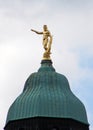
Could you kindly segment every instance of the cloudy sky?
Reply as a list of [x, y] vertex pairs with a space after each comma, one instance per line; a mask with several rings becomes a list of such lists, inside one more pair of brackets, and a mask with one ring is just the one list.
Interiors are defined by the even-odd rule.
[[52, 53], [51, 57], [53, 62], [53, 65], [57, 72], [63, 74], [67, 77], [70, 84], [71, 89], [76, 96], [83, 102], [86, 108], [87, 112], [88, 119], [90, 126], [90, 130], [93, 130], [93, 86], [93, 35], [93, 0], [35, 0], [0, 0], [0, 130], [3, 130], [8, 110], [10, 106], [16, 98], [22, 91], [26, 80], [31, 73], [35, 72], [39, 69], [42, 56], [43, 52], [42, 41], [42, 36], [36, 34], [30, 31], [31, 28], [42, 31], [42, 25], [47, 24], [49, 29], [53, 36]]

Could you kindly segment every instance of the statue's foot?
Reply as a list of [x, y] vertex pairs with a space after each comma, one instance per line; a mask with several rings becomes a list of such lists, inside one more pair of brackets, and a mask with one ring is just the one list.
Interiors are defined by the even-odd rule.
[[50, 59], [50, 54], [52, 53], [45, 51], [43, 55], [43, 58], [46, 59]]

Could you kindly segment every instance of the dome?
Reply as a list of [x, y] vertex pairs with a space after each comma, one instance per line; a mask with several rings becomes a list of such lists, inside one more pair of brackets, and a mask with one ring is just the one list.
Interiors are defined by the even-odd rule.
[[86, 112], [85, 108], [82, 102], [74, 95], [70, 89], [70, 87], [67, 78], [63, 75], [56, 72], [55, 73], [55, 69], [53, 68], [51, 60], [42, 60], [41, 65], [41, 66], [38, 71], [39, 72], [33, 73], [28, 77], [28, 78], [25, 84], [23, 91], [17, 98], [11, 106], [8, 112], [6, 124], [10, 121], [14, 121], [15, 120], [31, 118], [36, 117], [53, 117], [60, 118], [73, 119], [82, 123], [87, 124], [88, 124]]

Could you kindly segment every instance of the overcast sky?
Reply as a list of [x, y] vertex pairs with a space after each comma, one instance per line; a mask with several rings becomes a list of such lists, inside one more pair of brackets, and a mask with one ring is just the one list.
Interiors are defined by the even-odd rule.
[[42, 59], [42, 55], [44, 51], [42, 45], [42, 36], [36, 34], [30, 31], [31, 28], [35, 29], [42, 32], [42, 25], [47, 24], [49, 29], [53, 36], [52, 53], [51, 57], [53, 62], [53, 65], [57, 72], [62, 74], [67, 77], [70, 84], [70, 87], [73, 92], [84, 104], [86, 108], [88, 119], [90, 126], [90, 130], [93, 130], [93, 0], [35, 0], [0, 0], [0, 130], [3, 130], [5, 123], [8, 110], [10, 106], [16, 98], [22, 91], [26, 80], [31, 73], [38, 71]]

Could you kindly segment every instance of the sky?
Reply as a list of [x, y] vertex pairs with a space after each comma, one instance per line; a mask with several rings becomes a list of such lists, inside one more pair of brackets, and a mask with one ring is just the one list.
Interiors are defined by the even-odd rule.
[[31, 28], [40, 31], [42, 31], [44, 23], [48, 26], [48, 28], [53, 36], [52, 50], [51, 58], [53, 62], [53, 65], [57, 72], [62, 74], [66, 76], [69, 82], [71, 89], [76, 96], [84, 103], [87, 113], [88, 121], [90, 125], [90, 130], [93, 130], [93, 86], [92, 88], [93, 82], [93, 24], [93, 0], [34, 0], [0, 0], [0, 116], [0, 130], [4, 128], [8, 110], [10, 106], [22, 91], [24, 87], [25, 82], [31, 73], [38, 71], [44, 50], [42, 46], [42, 36], [30, 31]]

